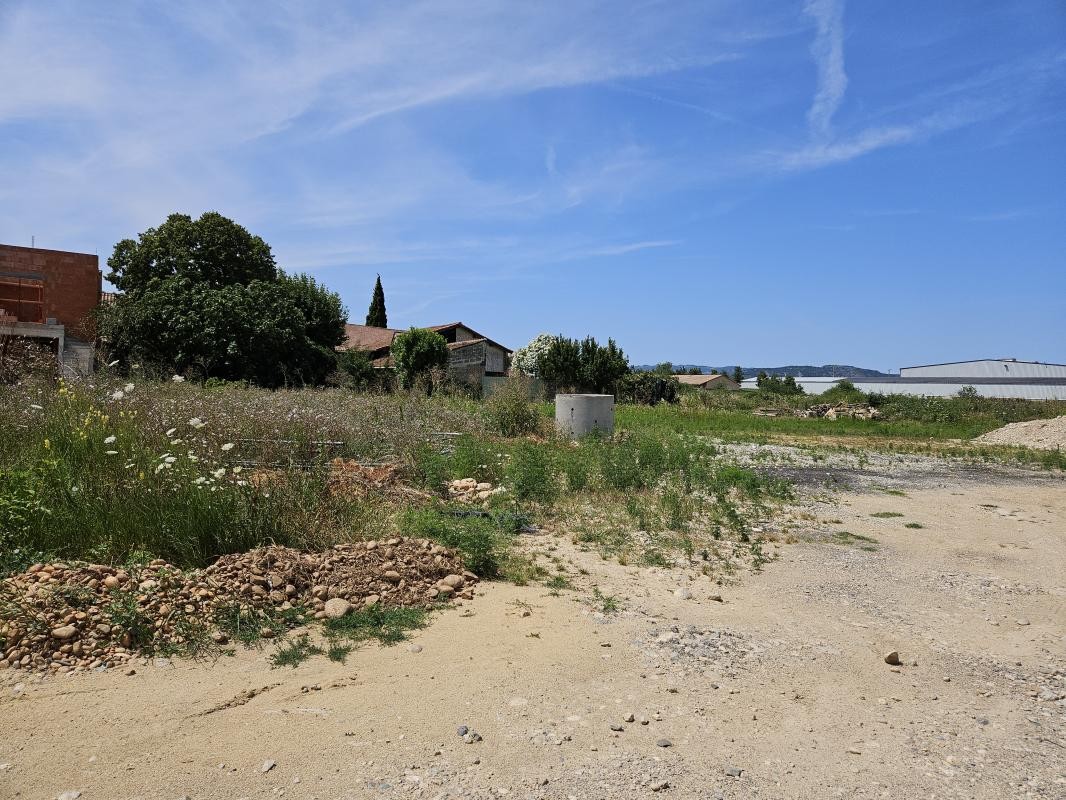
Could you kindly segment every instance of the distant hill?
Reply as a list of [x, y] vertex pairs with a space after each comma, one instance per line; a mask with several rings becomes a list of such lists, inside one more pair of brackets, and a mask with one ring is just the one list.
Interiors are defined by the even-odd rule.
[[[893, 374], [871, 369], [847, 365], [790, 365], [778, 367], [741, 367], [745, 377], [754, 377], [761, 372], [774, 376], [837, 377], [849, 378], [862, 377], [885, 377]], [[704, 365], [682, 364], [674, 363], [674, 370], [679, 373], [695, 367], [706, 374], [714, 370], [731, 376], [736, 366], [721, 366], [715, 367]], [[634, 368], [638, 370], [653, 370], [656, 365], [642, 365]]]

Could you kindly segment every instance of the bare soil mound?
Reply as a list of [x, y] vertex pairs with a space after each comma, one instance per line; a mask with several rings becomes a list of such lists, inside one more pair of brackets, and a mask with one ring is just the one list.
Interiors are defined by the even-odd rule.
[[1066, 448], [1066, 415], [1050, 419], [1036, 420], [1009, 424], [978, 437], [975, 441], [982, 444], [1023, 446], [1034, 448], [1052, 450]]

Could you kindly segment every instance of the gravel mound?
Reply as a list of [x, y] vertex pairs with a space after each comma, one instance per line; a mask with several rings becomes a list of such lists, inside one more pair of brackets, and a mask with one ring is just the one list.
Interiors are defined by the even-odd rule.
[[978, 437], [975, 441], [982, 444], [1023, 446], [1040, 449], [1066, 449], [1066, 415], [1054, 418], [1028, 421], [1009, 424]]
[[218, 629], [221, 619], [235, 616], [262, 626], [258, 633], [266, 638], [275, 635], [274, 627], [345, 614], [367, 606], [424, 606], [456, 596], [469, 597], [476, 576], [464, 570], [459, 554], [425, 539], [394, 538], [387, 541], [340, 545], [324, 552], [310, 553], [283, 547], [266, 547], [223, 557], [205, 570], [184, 571], [162, 560], [131, 569], [91, 564], [40, 563], [0, 581], [0, 668], [58, 671], [80, 671], [121, 665], [148, 653], [197, 652], [210, 642], [219, 647], [228, 643], [227, 631]]

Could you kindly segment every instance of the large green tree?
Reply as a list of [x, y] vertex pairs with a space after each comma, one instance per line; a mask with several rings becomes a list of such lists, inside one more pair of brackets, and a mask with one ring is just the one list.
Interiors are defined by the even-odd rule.
[[268, 244], [230, 220], [212, 211], [193, 221], [189, 216], [173, 214], [160, 226], [119, 243], [108, 263], [111, 268], [108, 278], [123, 291], [114, 303], [100, 310], [100, 335], [110, 352], [125, 368], [135, 363], [160, 371], [246, 381], [266, 386], [320, 383], [337, 368], [334, 348], [343, 341], [346, 312], [338, 296], [306, 276], [289, 276], [277, 269]]
[[195, 220], [184, 214], [172, 214], [158, 227], [150, 228], [139, 235], [137, 240], [126, 239], [117, 243], [107, 263], [110, 269], [107, 279], [128, 296], [133, 296], [149, 290], [160, 282], [175, 278], [212, 288], [238, 284], [246, 285], [255, 280], [274, 281], [277, 277], [277, 267], [269, 246], [263, 239], [248, 232], [245, 228], [216, 212], [206, 212]]
[[384, 328], [388, 327], [384, 293], [380, 275], [378, 275], [375, 285], [365, 324], [372, 327]]
[[397, 376], [404, 388], [411, 388], [421, 379], [428, 379], [432, 370], [447, 368], [449, 353], [446, 339], [438, 333], [428, 329], [412, 327], [410, 330], [397, 334], [391, 346], [391, 351]]

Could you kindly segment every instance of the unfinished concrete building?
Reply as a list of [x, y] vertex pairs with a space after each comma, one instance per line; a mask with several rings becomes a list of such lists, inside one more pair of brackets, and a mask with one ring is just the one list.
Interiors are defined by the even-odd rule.
[[102, 276], [97, 255], [0, 244], [0, 337], [15, 337], [40, 340], [52, 348], [62, 371], [77, 374], [92, 373], [94, 354], [91, 342], [93, 337], [92, 312], [100, 303], [102, 294]]

